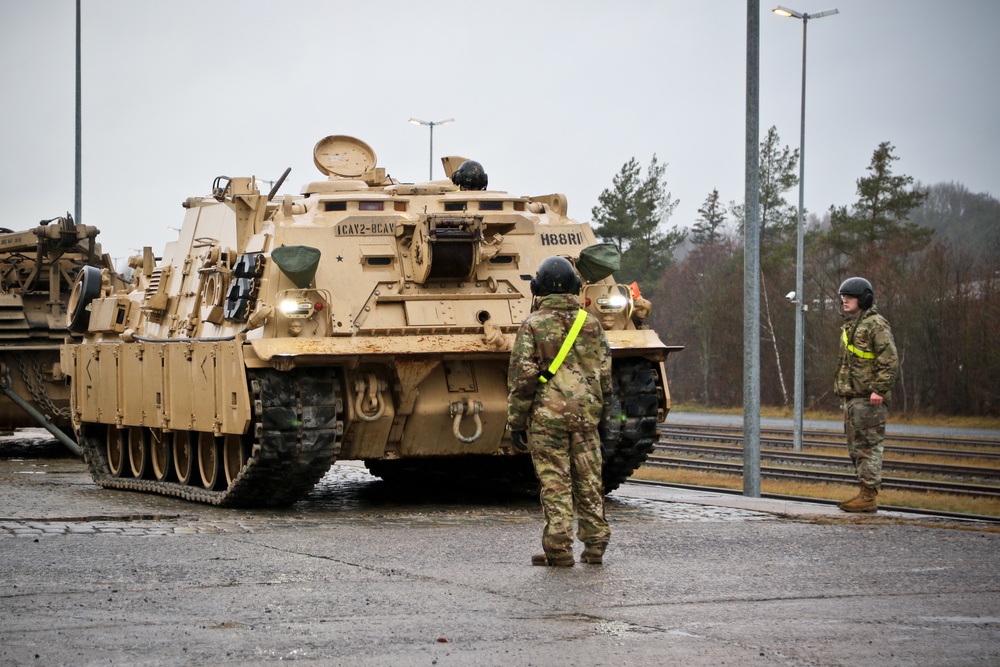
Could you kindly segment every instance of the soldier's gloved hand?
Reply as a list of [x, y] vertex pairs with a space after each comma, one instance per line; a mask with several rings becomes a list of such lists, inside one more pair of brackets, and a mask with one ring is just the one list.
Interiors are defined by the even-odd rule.
[[510, 436], [515, 448], [520, 451], [524, 452], [528, 451], [527, 438], [527, 432], [522, 430], [520, 431], [512, 430]]

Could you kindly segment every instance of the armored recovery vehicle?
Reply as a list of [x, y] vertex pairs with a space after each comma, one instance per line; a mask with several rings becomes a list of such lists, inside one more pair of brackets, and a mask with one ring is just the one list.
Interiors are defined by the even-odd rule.
[[[71, 377], [73, 423], [95, 482], [105, 487], [152, 492], [226, 506], [289, 505], [307, 493], [337, 459], [364, 460], [372, 473], [391, 481], [439, 475], [445, 480], [518, 482], [533, 478], [530, 457], [513, 449], [506, 426], [507, 373], [510, 348], [519, 325], [533, 305], [529, 284], [541, 260], [556, 254], [572, 259], [584, 275], [583, 300], [604, 325], [612, 350], [619, 416], [602, 426], [605, 490], [615, 489], [647, 457], [670, 405], [663, 361], [671, 349], [640, 322], [650, 309], [633, 288], [614, 283], [608, 261], [579, 259], [596, 240], [589, 226], [567, 217], [564, 196], [521, 197], [499, 191], [460, 189], [449, 181], [401, 184], [376, 165], [374, 150], [360, 140], [338, 134], [318, 141], [313, 160], [326, 179], [304, 185], [299, 196], [275, 196], [288, 171], [268, 195], [258, 191], [254, 177], [217, 177], [210, 196], [188, 198], [179, 240], [168, 244], [158, 263], [149, 248], [132, 261], [137, 277], [129, 291], [110, 290], [94, 269], [84, 268], [77, 280], [75, 305], [85, 339], [62, 349], [63, 370]], [[449, 176], [463, 159], [443, 158]]]
[[0, 429], [7, 430], [38, 425], [53, 426], [69, 431], [71, 427], [69, 388], [60, 367], [60, 346], [72, 333], [67, 326], [67, 308], [75, 278], [83, 265], [105, 271], [109, 280], [123, 286], [114, 270], [110, 257], [104, 254], [96, 241], [99, 231], [96, 227], [78, 224], [67, 212], [66, 216], [43, 221], [36, 227], [22, 231], [0, 228], [0, 391]]

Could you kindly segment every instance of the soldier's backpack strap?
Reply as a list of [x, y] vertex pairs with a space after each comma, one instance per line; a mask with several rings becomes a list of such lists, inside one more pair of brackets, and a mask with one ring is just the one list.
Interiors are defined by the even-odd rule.
[[587, 311], [583, 309], [579, 309], [577, 314], [575, 320], [566, 337], [557, 355], [553, 360], [547, 369], [541, 372], [538, 379], [540, 383], [545, 383], [552, 378], [566, 358], [586, 319], [587, 315]]

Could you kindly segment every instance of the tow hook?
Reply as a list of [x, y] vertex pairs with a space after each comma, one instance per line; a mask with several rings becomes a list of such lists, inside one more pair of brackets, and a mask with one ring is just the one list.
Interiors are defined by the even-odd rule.
[[[451, 403], [449, 407], [450, 414], [453, 418], [453, 432], [456, 438], [462, 442], [466, 443], [470, 443], [474, 442], [480, 438], [482, 434], [482, 422], [479, 415], [482, 410], [482, 403], [478, 401], [473, 401], [467, 399]], [[463, 436], [460, 430], [460, 426], [463, 416], [467, 414], [471, 414], [476, 428], [475, 433], [470, 436]]]
[[354, 389], [356, 394], [355, 403], [355, 412], [360, 419], [367, 422], [373, 422], [382, 417], [385, 407], [382, 391], [387, 390], [388, 386], [384, 381], [378, 380], [374, 373], [368, 373], [366, 382], [363, 378], [355, 381]]

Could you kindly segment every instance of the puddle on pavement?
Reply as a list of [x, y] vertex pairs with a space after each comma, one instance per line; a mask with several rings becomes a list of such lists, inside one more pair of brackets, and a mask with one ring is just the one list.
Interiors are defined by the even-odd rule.
[[28, 429], [18, 429], [11, 433], [0, 436], [0, 459], [34, 459], [71, 458], [72, 454], [58, 441], [45, 430], [40, 428], [30, 428]]
[[658, 501], [617, 496], [606, 501], [616, 503], [641, 515], [680, 522], [717, 521], [775, 520], [774, 515], [755, 511], [733, 508], [668, 501]]

